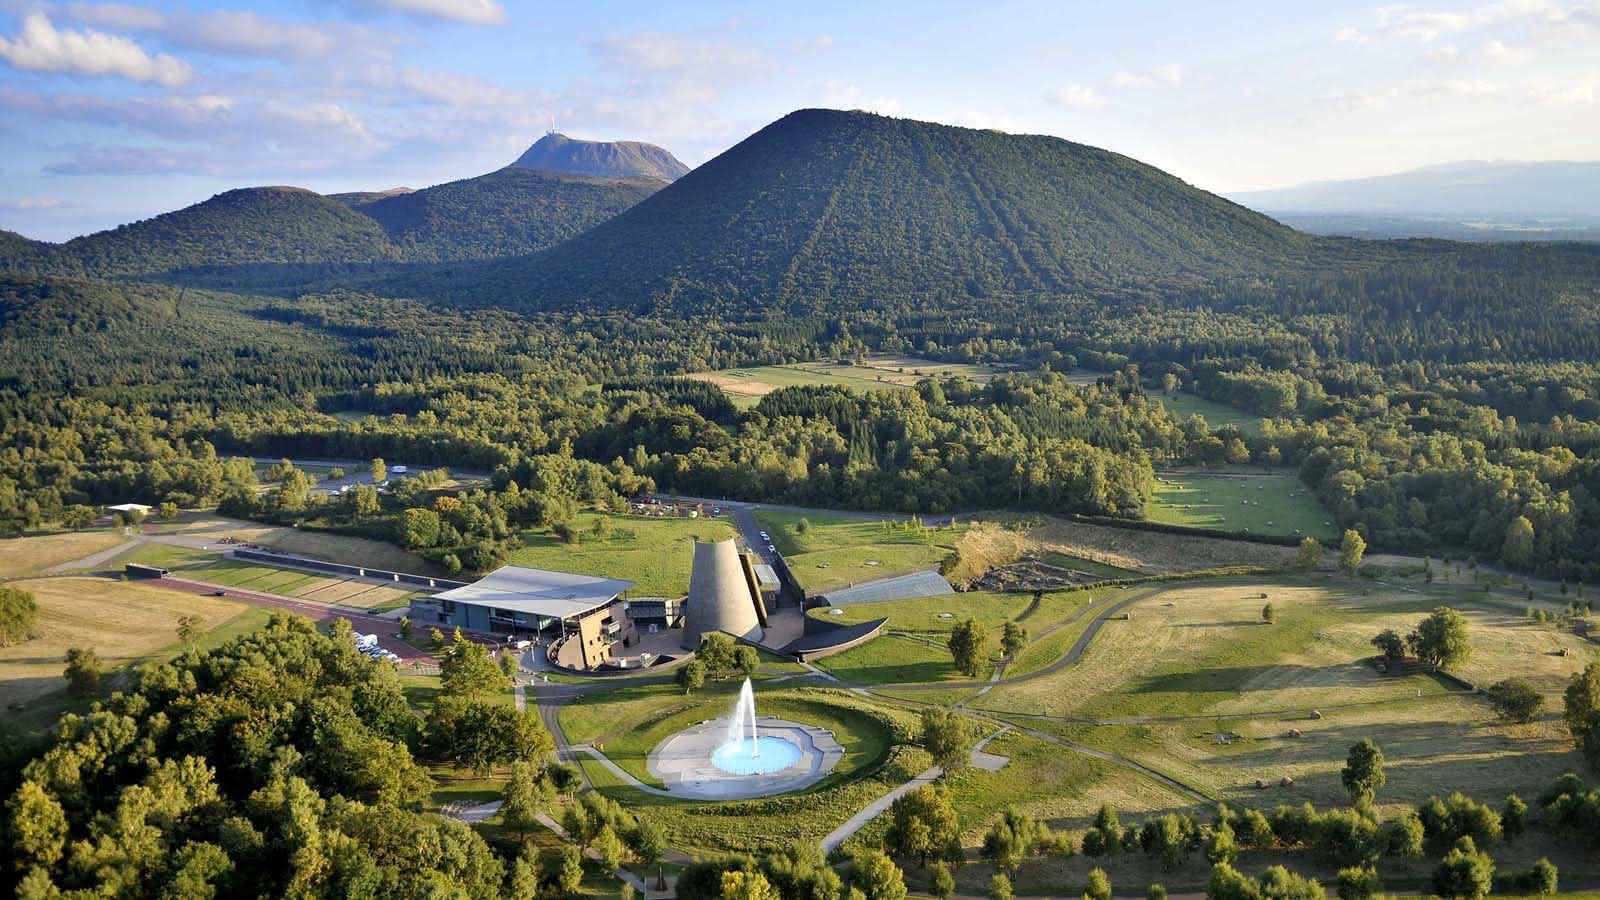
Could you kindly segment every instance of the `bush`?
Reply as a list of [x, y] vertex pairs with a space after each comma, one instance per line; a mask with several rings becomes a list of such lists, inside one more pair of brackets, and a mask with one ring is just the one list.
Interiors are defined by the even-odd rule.
[[1340, 900], [1368, 900], [1381, 892], [1381, 883], [1375, 869], [1370, 866], [1340, 868], [1337, 874], [1337, 893]]
[[1494, 864], [1486, 853], [1479, 852], [1470, 837], [1462, 837], [1443, 859], [1433, 875], [1433, 889], [1439, 896], [1447, 898], [1466, 898], [1470, 900], [1479, 900], [1489, 894], [1493, 885]]
[[1558, 893], [1559, 869], [1546, 858], [1541, 858], [1527, 870], [1502, 878], [1502, 890], [1542, 896], [1553, 895]]
[[27, 640], [32, 636], [36, 623], [38, 607], [35, 597], [31, 592], [11, 586], [0, 586], [0, 647], [10, 646]]
[[1450, 844], [1465, 836], [1478, 844], [1487, 844], [1498, 840], [1502, 834], [1501, 816], [1488, 806], [1472, 800], [1459, 792], [1454, 792], [1444, 802], [1433, 796], [1418, 808], [1417, 813], [1427, 837], [1443, 845]]
[[1531, 682], [1524, 678], [1512, 678], [1497, 682], [1487, 689], [1487, 694], [1499, 717], [1505, 721], [1523, 723], [1531, 721], [1542, 709], [1544, 702], [1543, 696]]

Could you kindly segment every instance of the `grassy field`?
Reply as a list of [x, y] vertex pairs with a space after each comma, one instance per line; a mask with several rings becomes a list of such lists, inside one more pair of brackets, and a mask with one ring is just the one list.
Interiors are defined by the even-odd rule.
[[329, 561], [410, 573], [442, 574], [420, 557], [389, 543], [316, 531], [274, 526], [208, 515], [183, 518], [173, 524], [144, 525], [147, 533], [181, 534], [220, 540], [228, 536], [277, 551]]
[[1170, 395], [1152, 393], [1177, 419], [1184, 420], [1193, 415], [1201, 415], [1213, 429], [1231, 425], [1246, 435], [1256, 435], [1260, 433], [1260, 416], [1186, 392]]
[[418, 590], [275, 567], [258, 563], [223, 558], [220, 553], [162, 544], [144, 543], [117, 557], [109, 566], [117, 569], [130, 562], [165, 567], [182, 577], [219, 585], [296, 597], [311, 601], [360, 609], [389, 609], [405, 606]]
[[118, 582], [100, 578], [64, 577], [20, 581], [12, 584], [35, 594], [38, 605], [37, 636], [23, 643], [0, 649], [0, 706], [28, 702], [64, 688], [62, 672], [68, 647], [93, 647], [106, 669], [121, 667], [170, 646], [176, 651], [176, 626], [180, 615], [196, 615], [205, 629], [212, 629], [228, 621], [246, 609], [239, 603], [220, 598], [194, 595], [133, 582]]
[[1106, 566], [1151, 574], [1166, 574], [1229, 566], [1287, 566], [1292, 562], [1296, 549], [1252, 542], [1187, 535], [1168, 534], [1080, 523], [1048, 516], [987, 513], [982, 523], [969, 528], [962, 538], [964, 558], [970, 545], [975, 558], [1012, 559], [1024, 552], [1057, 553], [1088, 559]]
[[1000, 370], [990, 366], [956, 363], [942, 363], [924, 359], [888, 354], [872, 354], [856, 366], [834, 362], [810, 362], [785, 365], [757, 366], [691, 374], [686, 377], [718, 384], [739, 408], [751, 408], [766, 394], [783, 387], [803, 385], [839, 385], [862, 390], [905, 389], [913, 386], [924, 377], [942, 377], [963, 376], [978, 382], [986, 381]]
[[[579, 544], [564, 544], [552, 534], [528, 531], [523, 536], [526, 546], [512, 552], [508, 561], [514, 564], [633, 581], [632, 596], [683, 596], [687, 591], [695, 540], [716, 541], [734, 537], [734, 529], [727, 522], [707, 519], [650, 518], [587, 512], [579, 514], [572, 524], [583, 534]], [[610, 521], [611, 531], [608, 537], [597, 537], [591, 532], [595, 522], [603, 517]]]
[[[996, 689], [972, 704], [980, 709], [1031, 716], [1013, 720], [1125, 756], [1217, 797], [1240, 803], [1336, 803], [1345, 799], [1338, 775], [1350, 743], [1369, 736], [1382, 745], [1389, 761], [1388, 803], [1415, 803], [1431, 793], [1460, 789], [1483, 799], [1501, 797], [1508, 790], [1535, 793], [1562, 771], [1582, 768], [1559, 722], [1560, 690], [1594, 653], [1585, 640], [1551, 626], [1531, 624], [1497, 606], [1476, 604], [1472, 594], [1442, 590], [1429, 595], [1346, 586], [1276, 584], [1254, 587], [1175, 587], [1133, 607], [1131, 621], [1110, 621], [1079, 663], [1045, 678]], [[1502, 725], [1484, 700], [1426, 674], [1385, 677], [1364, 662], [1372, 635], [1384, 628], [1408, 629], [1441, 601], [1458, 607], [1470, 622], [1474, 651], [1460, 674], [1485, 682], [1515, 675], [1530, 677], [1546, 696], [1546, 714], [1529, 725]], [[1275, 625], [1260, 624], [1261, 592], [1267, 592], [1278, 616]], [[1258, 778], [1273, 786], [1264, 797], [1254, 785]], [[1032, 718], [1039, 715], [1071, 717], [1072, 721]], [[1284, 789], [1276, 783], [1286, 775], [1295, 783]]]
[[12, 538], [0, 540], [0, 577], [7, 577], [34, 574], [48, 568], [77, 560], [114, 547], [128, 540], [120, 531], [87, 530], [82, 531]]
[[[816, 593], [921, 569], [934, 568], [949, 554], [966, 527], [929, 529], [920, 533], [891, 521], [799, 513], [769, 509], [757, 509], [754, 514], [807, 592]], [[795, 527], [802, 518], [809, 522], [805, 533], [799, 533]]]
[[1240, 477], [1213, 475], [1158, 475], [1155, 493], [1146, 515], [1151, 522], [1273, 535], [1314, 536], [1326, 544], [1337, 539], [1331, 516], [1301, 482], [1291, 477]]

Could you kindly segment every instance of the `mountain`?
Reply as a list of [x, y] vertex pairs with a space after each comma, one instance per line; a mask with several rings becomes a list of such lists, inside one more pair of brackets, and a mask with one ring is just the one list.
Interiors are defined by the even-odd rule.
[[374, 265], [484, 259], [528, 254], [551, 246], [634, 205], [664, 186], [655, 178], [599, 178], [512, 168], [424, 189], [325, 195], [295, 187], [260, 187], [231, 190], [183, 209], [58, 244], [33, 241], [11, 232], [0, 231], [0, 270], [69, 277], [157, 276], [216, 286], [263, 287], [371, 271]]
[[397, 196], [412, 193], [415, 189], [409, 187], [402, 186], [380, 191], [364, 191], [346, 192], [327, 194], [329, 198], [337, 200], [351, 206], [356, 206], [373, 202], [389, 197]]
[[626, 212], [540, 255], [407, 278], [391, 288], [459, 301], [570, 308], [667, 306], [741, 314], [775, 309], [796, 313], [902, 304], [934, 304], [945, 298], [1062, 292], [1092, 287], [1177, 283], [1298, 256], [1311, 250], [1313, 241], [1264, 216], [1127, 157], [1053, 137], [1007, 134], [843, 111], [808, 108], [783, 117]]
[[1460, 162], [1431, 166], [1396, 174], [1352, 180], [1315, 182], [1284, 189], [1233, 193], [1231, 199], [1316, 232], [1378, 237], [1423, 236], [1456, 239], [1509, 240], [1594, 239], [1600, 235], [1600, 162]]
[[0, 269], [50, 274], [101, 276], [157, 275], [201, 267], [226, 267], [264, 264], [349, 263], [396, 259], [397, 255], [382, 228], [369, 217], [340, 202], [308, 190], [292, 187], [258, 187], [230, 190], [183, 209], [58, 244], [39, 244], [32, 253], [13, 256], [0, 244]]
[[634, 141], [600, 142], [574, 139], [552, 131], [538, 140], [513, 163], [512, 167], [575, 175], [621, 178], [651, 178], [671, 183], [690, 170], [668, 151], [656, 145]]
[[527, 254], [547, 248], [625, 210], [659, 190], [663, 182], [653, 178], [625, 178], [566, 175], [528, 169], [508, 168], [488, 174], [406, 193], [395, 193], [353, 206], [380, 225], [402, 258], [415, 261], [480, 259]]

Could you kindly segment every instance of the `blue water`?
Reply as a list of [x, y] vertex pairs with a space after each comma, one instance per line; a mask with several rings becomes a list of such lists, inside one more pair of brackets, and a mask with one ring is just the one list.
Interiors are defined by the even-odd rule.
[[748, 738], [735, 742], [728, 742], [717, 748], [712, 755], [712, 762], [718, 768], [726, 772], [737, 775], [767, 774], [783, 770], [797, 762], [802, 754], [798, 746], [786, 739], [770, 736], [760, 736], [755, 744]]

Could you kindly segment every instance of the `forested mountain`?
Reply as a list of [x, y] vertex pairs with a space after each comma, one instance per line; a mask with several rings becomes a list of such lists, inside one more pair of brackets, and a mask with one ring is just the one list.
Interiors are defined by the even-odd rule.
[[339, 263], [397, 259], [397, 254], [383, 230], [374, 220], [342, 203], [307, 190], [291, 187], [262, 187], [230, 190], [193, 206], [56, 245], [35, 245], [30, 256], [0, 260], [0, 269], [77, 276], [120, 276], [161, 274], [197, 267], [220, 267], [262, 263]]
[[154, 277], [213, 285], [246, 286], [370, 274], [374, 264], [426, 263], [523, 255], [545, 249], [621, 212], [660, 189], [665, 182], [653, 177], [597, 177], [510, 168], [425, 189], [324, 195], [291, 186], [233, 189], [193, 206], [59, 244], [33, 241], [11, 232], [0, 232], [0, 272], [22, 272], [65, 277]]
[[383, 227], [399, 256], [409, 261], [480, 259], [527, 254], [549, 247], [629, 208], [662, 188], [662, 181], [646, 177], [601, 177], [561, 174], [514, 167], [417, 191], [392, 194], [353, 206]]
[[1005, 134], [853, 112], [814, 109], [792, 112], [627, 212], [536, 258], [427, 277], [405, 287], [432, 296], [484, 300], [534, 307], [666, 306], [682, 310], [773, 308], [794, 312], [868, 308], [908, 301], [922, 307], [978, 296], [1068, 291], [1088, 287], [1189, 283], [1195, 278], [1278, 263], [1305, 254], [1313, 244], [1293, 230], [1127, 157], [1052, 137]]
[[603, 142], [574, 139], [552, 131], [541, 138], [510, 165], [515, 168], [524, 168], [556, 173], [617, 178], [649, 178], [670, 182], [686, 174], [690, 169], [664, 148], [651, 144], [632, 141]]

